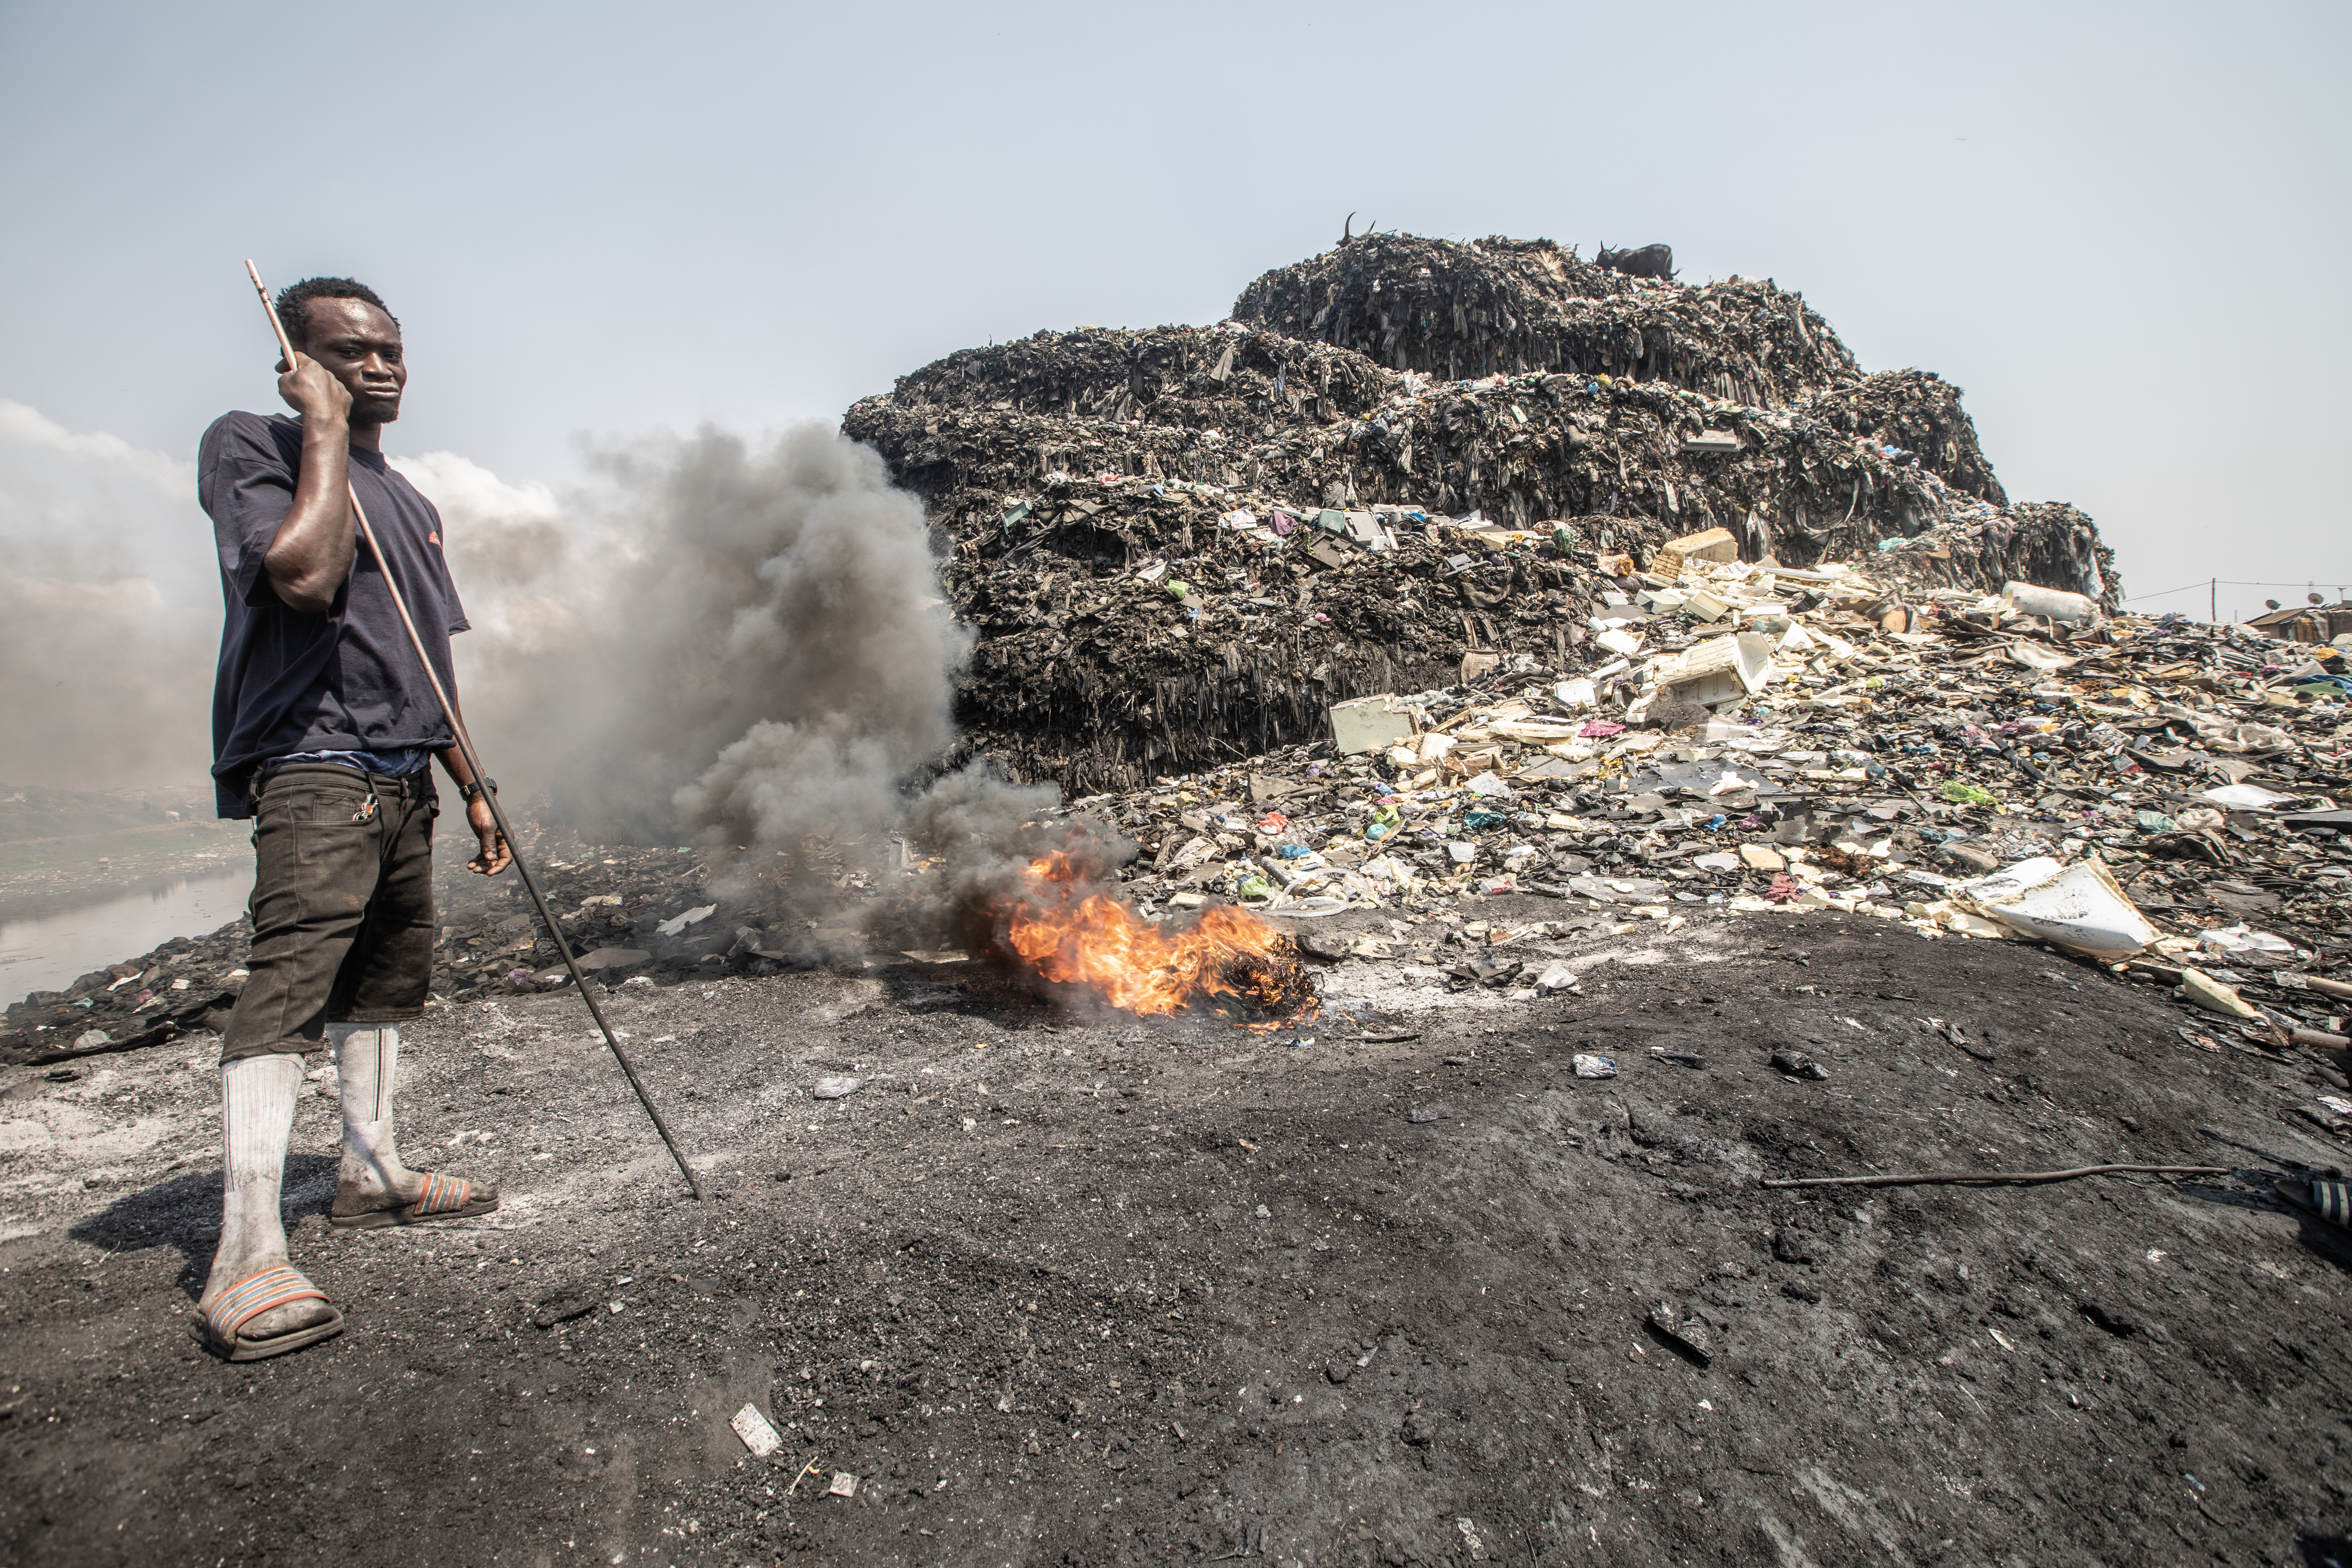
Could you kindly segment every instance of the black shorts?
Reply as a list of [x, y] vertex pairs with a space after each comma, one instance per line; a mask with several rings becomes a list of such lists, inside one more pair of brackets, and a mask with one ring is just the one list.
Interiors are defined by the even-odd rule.
[[418, 1017], [429, 991], [436, 938], [430, 841], [439, 805], [428, 768], [403, 779], [374, 777], [331, 764], [297, 763], [272, 772], [257, 787], [255, 888], [250, 905], [255, 932], [247, 977], [224, 1037], [223, 1060], [266, 1054], [299, 1054], [320, 1049], [327, 1023], [392, 1024]]

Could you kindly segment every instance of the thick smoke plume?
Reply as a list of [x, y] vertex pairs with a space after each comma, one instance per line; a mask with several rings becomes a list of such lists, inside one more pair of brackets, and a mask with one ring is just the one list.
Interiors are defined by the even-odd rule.
[[[731, 859], [720, 889], [738, 908], [782, 914], [755, 942], [798, 957], [839, 954], [875, 933], [899, 943], [990, 944], [990, 910], [1020, 892], [1023, 867], [1047, 849], [1077, 847], [1081, 864], [1107, 868], [1132, 848], [1105, 827], [1055, 819], [1057, 788], [1011, 784], [983, 764], [933, 777], [953, 741], [952, 679], [971, 644], [946, 607], [921, 502], [892, 486], [877, 454], [820, 427], [802, 427], [762, 447], [709, 428], [690, 438], [642, 442], [598, 455], [602, 490], [583, 498], [568, 543], [541, 532], [530, 500], [449, 468], [410, 470], [449, 515], [452, 563], [478, 630], [461, 646], [478, 736], [528, 749], [555, 812], [592, 840], [697, 841]], [[861, 919], [887, 931], [854, 931], [841, 913], [840, 881], [885, 878], [898, 896], [858, 905]]]
[[709, 428], [689, 440], [639, 444], [598, 458], [609, 484], [590, 550], [605, 567], [582, 658], [565, 660], [562, 692], [546, 716], [565, 721], [552, 752], [565, 763], [551, 783], [557, 807], [587, 832], [660, 839], [689, 832], [751, 849], [788, 847], [811, 834], [849, 838], [884, 832], [898, 808], [898, 785], [951, 741], [951, 677], [970, 645], [945, 610], [919, 501], [891, 486], [877, 455], [814, 426], [794, 430], [763, 449]]
[[1034, 899], [1038, 889], [1027, 871], [1032, 864], [1053, 853], [1066, 855], [1080, 883], [1098, 884], [1134, 854], [1136, 846], [1098, 818], [1056, 816], [1061, 792], [1055, 784], [1022, 785], [1007, 783], [985, 759], [939, 780], [910, 804], [903, 820], [904, 837], [913, 850], [938, 864], [901, 917], [908, 930], [931, 933], [934, 940], [972, 952], [1003, 951], [1007, 916], [1015, 906]]
[[[1010, 784], [985, 763], [940, 773], [953, 742], [953, 679], [971, 644], [946, 605], [922, 503], [892, 485], [877, 453], [819, 426], [754, 443], [717, 430], [619, 444], [592, 455], [595, 482], [572, 494], [509, 482], [454, 452], [394, 457], [394, 465], [442, 510], [451, 566], [474, 629], [457, 639], [460, 704], [511, 805], [540, 798], [589, 840], [700, 844], [730, 861], [719, 887], [731, 914], [772, 913], [755, 943], [802, 958], [838, 955], [866, 941], [990, 949], [1033, 861], [1053, 851], [1090, 879], [1134, 851], [1113, 829], [1062, 815], [1056, 787]], [[9, 782], [100, 785], [203, 777], [218, 612], [218, 572], [189, 462], [62, 428], [22, 405], [0, 408], [0, 684], [18, 741]], [[878, 896], [844, 899], [853, 880]]]

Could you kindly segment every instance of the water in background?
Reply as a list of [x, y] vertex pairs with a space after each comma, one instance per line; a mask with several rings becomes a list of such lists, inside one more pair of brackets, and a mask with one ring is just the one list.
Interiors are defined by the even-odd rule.
[[59, 990], [82, 974], [137, 957], [173, 936], [200, 936], [243, 915], [254, 881], [248, 863], [234, 870], [171, 880], [87, 906], [0, 921], [0, 1003], [13, 1002], [32, 990]]

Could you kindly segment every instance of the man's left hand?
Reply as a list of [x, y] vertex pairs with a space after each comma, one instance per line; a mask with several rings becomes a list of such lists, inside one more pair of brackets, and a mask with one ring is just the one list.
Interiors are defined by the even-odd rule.
[[467, 863], [469, 869], [482, 876], [495, 876], [511, 862], [511, 851], [498, 826], [487, 798], [478, 795], [467, 806], [467, 822], [479, 845], [479, 853]]

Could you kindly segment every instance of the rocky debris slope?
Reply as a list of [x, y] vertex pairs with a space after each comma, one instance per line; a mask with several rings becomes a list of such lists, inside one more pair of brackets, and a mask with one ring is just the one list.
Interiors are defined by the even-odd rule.
[[1918, 581], [1995, 590], [2011, 577], [2119, 602], [2112, 555], [2071, 507], [2009, 507], [1953, 387], [1925, 371], [1864, 375], [1820, 316], [1769, 283], [1689, 284], [1621, 277], [1546, 242], [1462, 245], [1382, 235], [1258, 279], [1224, 324], [1130, 331], [1084, 328], [949, 355], [848, 410], [844, 433], [877, 447], [898, 480], [923, 497], [950, 554], [952, 610], [979, 638], [958, 708], [971, 746], [1079, 794], [1123, 786], [1312, 736], [1328, 701], [1433, 681], [1468, 652], [1529, 653], [1576, 668], [1578, 630], [1612, 582], [1667, 538], [1724, 526], [1744, 559], [1801, 567], [1919, 543]]
[[0, 1062], [47, 1061], [159, 1045], [184, 1033], [221, 1026], [245, 979], [242, 964], [250, 946], [250, 922], [241, 919], [205, 936], [173, 938], [143, 955], [82, 975], [61, 991], [36, 990], [8, 1005], [0, 1032]]

